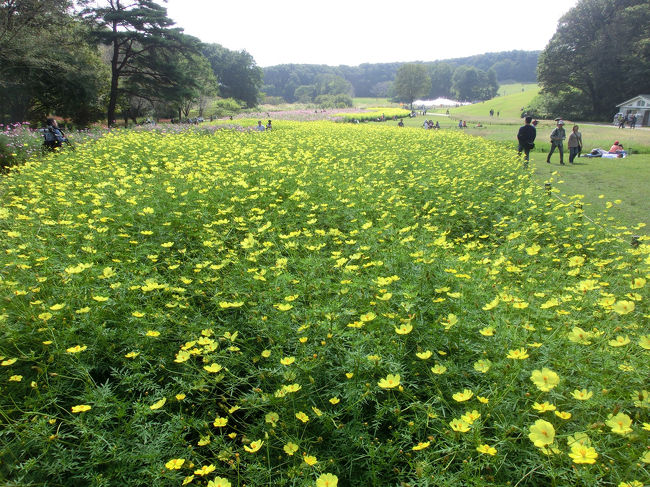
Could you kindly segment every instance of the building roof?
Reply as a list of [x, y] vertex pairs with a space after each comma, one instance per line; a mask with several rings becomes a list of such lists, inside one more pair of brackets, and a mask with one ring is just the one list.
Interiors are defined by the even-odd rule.
[[650, 102], [650, 94], [640, 94], [622, 103], [615, 105], [618, 107], [624, 106], [630, 104], [630, 102], [631, 102], [640, 98], [642, 98], [646, 101]]

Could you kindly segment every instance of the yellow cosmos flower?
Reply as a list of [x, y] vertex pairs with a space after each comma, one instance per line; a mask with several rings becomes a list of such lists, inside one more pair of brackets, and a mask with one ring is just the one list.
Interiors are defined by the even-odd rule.
[[573, 415], [569, 412], [555, 411], [554, 414], [561, 419], [566, 420], [570, 419], [572, 416]]
[[477, 371], [483, 373], [484, 373], [488, 372], [491, 367], [491, 361], [487, 359], [481, 359], [479, 360], [473, 364], [473, 368]]
[[307, 465], [312, 466], [319, 462], [316, 460], [318, 459], [314, 456], [306, 455], [302, 458]]
[[420, 442], [416, 445], [412, 447], [412, 450], [417, 451], [425, 449], [429, 447], [430, 446], [430, 442], [428, 441], [426, 442]]
[[543, 368], [540, 370], [534, 370], [531, 375], [530, 379], [540, 391], [546, 392], [556, 387], [559, 383], [559, 376], [553, 371], [547, 368]]
[[432, 373], [439, 375], [441, 375], [445, 373], [447, 369], [448, 368], [444, 366], [439, 364], [436, 364], [435, 366], [430, 369]]
[[237, 308], [243, 306], [244, 302], [231, 302], [221, 301], [220, 303], [219, 301], [219, 306], [223, 309], [233, 308]]
[[208, 365], [203, 367], [203, 369], [207, 371], [209, 373], [216, 373], [220, 372], [223, 368], [220, 364], [214, 363]]
[[608, 344], [613, 347], [619, 347], [624, 346], [630, 343], [630, 339], [627, 335], [625, 336], [618, 335], [615, 339], [609, 341]]
[[11, 358], [13, 359], [7, 359], [0, 362], [0, 366], [9, 366], [15, 363], [18, 360], [15, 358]]
[[419, 359], [423, 360], [427, 360], [428, 359], [432, 356], [432, 352], [429, 350], [427, 350], [423, 352], [417, 352], [416, 355]]
[[203, 466], [199, 469], [194, 471], [194, 474], [200, 476], [205, 476], [213, 472], [216, 468], [214, 465], [210, 464], [211, 465], [205, 465]]
[[91, 406], [87, 405], [77, 405], [71, 407], [71, 412], [74, 413], [80, 413], [88, 411], [91, 409]]
[[265, 415], [265, 422], [270, 423], [272, 427], [275, 427], [277, 423], [279, 420], [279, 415], [275, 412], [270, 412]]
[[145, 313], [139, 311], [135, 311], [131, 313], [133, 317], [140, 318], [145, 316]]
[[333, 397], [329, 399], [329, 402], [333, 405], [335, 405], [339, 403], [340, 401], [341, 400], [337, 397]]
[[490, 326], [486, 327], [485, 327], [480, 330], [479, 331], [480, 334], [484, 336], [492, 336], [494, 335], [496, 331], [494, 327]]
[[462, 419], [458, 419], [454, 418], [449, 424], [453, 431], [460, 432], [464, 433], [470, 430], [469, 425], [464, 421]]
[[579, 343], [585, 345], [591, 344], [591, 341], [589, 341], [593, 336], [592, 332], [588, 332], [579, 327], [573, 327], [572, 331], [566, 337], [571, 341], [575, 343]]
[[328, 473], [324, 473], [318, 477], [316, 483], [316, 487], [338, 487], [338, 476]]
[[84, 346], [77, 345], [76, 346], [66, 349], [66, 352], [72, 354], [79, 353], [87, 349], [87, 346], [83, 345]]
[[293, 305], [286, 303], [281, 303], [277, 304], [274, 304], [273, 306], [280, 311], [287, 311], [293, 308]]
[[250, 453], [254, 453], [258, 451], [262, 446], [265, 442], [261, 440], [257, 440], [252, 442], [251, 441], [250, 445], [244, 445], [245, 452], [246, 451]]
[[217, 416], [219, 417], [216, 417], [213, 423], [213, 426], [216, 427], [220, 428], [226, 426], [226, 425], [228, 422], [228, 418], [221, 417]]
[[522, 347], [522, 348], [517, 349], [509, 350], [507, 355], [506, 358], [517, 360], [523, 360], [529, 357], [528, 353], [526, 349]]
[[177, 470], [181, 468], [185, 462], [185, 459], [170, 459], [165, 465], [166, 468], [170, 470]]
[[632, 289], [639, 289], [644, 287], [646, 283], [646, 279], [642, 277], [635, 277], [630, 285], [631, 290]]
[[287, 366], [293, 364], [295, 361], [295, 357], [285, 357], [280, 360], [280, 362], [281, 364]]
[[575, 464], [591, 464], [595, 463], [597, 458], [598, 458], [598, 454], [594, 448], [589, 446], [582, 445], [578, 443], [574, 443], [569, 454]]
[[162, 399], [151, 405], [150, 408], [152, 410], [156, 410], [162, 408], [166, 402], [166, 398], [162, 398]]
[[23, 376], [21, 375], [13, 375], [9, 377], [8, 381], [17, 382], [21, 382], [23, 378]]
[[182, 350], [177, 353], [175, 357], [174, 362], [178, 363], [182, 363], [185, 362], [191, 358], [191, 354], [190, 352], [185, 350]]
[[453, 394], [452, 398], [456, 401], [459, 402], [464, 402], [472, 398], [474, 394], [471, 390], [465, 388], [462, 392], [458, 392], [454, 394]]
[[185, 399], [186, 398], [186, 394], [182, 393], [180, 393], [175, 395], [176, 400], [181, 401]]
[[579, 390], [577, 389], [571, 393], [574, 398], [578, 400], [586, 400], [590, 399], [593, 395], [593, 392], [586, 389]]
[[536, 410], [540, 412], [554, 411], [556, 410], [556, 406], [547, 402], [540, 403], [536, 402], [535, 402], [532, 407]]
[[214, 479], [209, 481], [207, 485], [207, 487], [232, 487], [230, 482], [226, 479], [221, 477], [215, 477]]
[[400, 384], [400, 375], [398, 374], [394, 375], [389, 373], [386, 377], [377, 382], [380, 388], [387, 389], [398, 387]]
[[359, 319], [360, 319], [360, 321], [365, 323], [368, 322], [372, 321], [376, 318], [376, 314], [372, 312], [368, 312], [368, 313], [361, 315]]
[[617, 434], [624, 435], [631, 433], [634, 430], [631, 428], [632, 420], [627, 414], [623, 413], [619, 413], [614, 416], [610, 414], [608, 420], [604, 423], [610, 427], [612, 432]]
[[299, 447], [295, 443], [289, 442], [283, 446], [283, 449], [287, 455], [291, 456], [297, 451]]
[[271, 355], [271, 351], [269, 350], [264, 350], [261, 352], [261, 356], [264, 358], [268, 358]]
[[141, 352], [137, 352], [133, 351], [131, 352], [127, 352], [129, 353], [125, 354], [125, 358], [134, 358], [141, 354], [139, 353]]
[[628, 301], [622, 300], [616, 302], [612, 308], [616, 313], [620, 315], [624, 315], [634, 311], [635, 305], [633, 301]]
[[160, 336], [160, 332], [158, 331], [152, 330], [148, 330], [145, 335], [145, 336], [152, 337], [156, 337]]
[[650, 450], [647, 450], [640, 458], [639, 460], [644, 463], [650, 463]]
[[530, 428], [530, 432], [528, 436], [535, 446], [539, 448], [545, 447], [553, 443], [555, 435], [555, 430], [552, 424], [539, 418]]
[[301, 411], [300, 411], [294, 415], [294, 416], [302, 422], [305, 423], [309, 421], [309, 418], [307, 414]]
[[492, 447], [487, 444], [481, 444], [483, 445], [479, 445], [476, 449], [479, 453], [483, 454], [487, 454], [492, 456], [496, 455], [497, 451], [494, 447]]
[[395, 327], [394, 329], [396, 333], [400, 335], [404, 335], [408, 334], [413, 330], [413, 326], [409, 323], [405, 323], [407, 324], [403, 324], [399, 327]]

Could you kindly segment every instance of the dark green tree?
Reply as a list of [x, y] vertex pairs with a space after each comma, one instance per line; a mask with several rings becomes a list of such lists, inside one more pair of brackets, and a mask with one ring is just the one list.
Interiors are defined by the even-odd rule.
[[397, 100], [410, 104], [412, 109], [413, 100], [428, 94], [431, 87], [431, 81], [426, 67], [421, 64], [404, 64], [397, 72], [393, 86], [394, 93]]
[[146, 87], [149, 92], [163, 91], [174, 85], [176, 80], [171, 76], [175, 70], [168, 70], [167, 60], [180, 53], [189, 54], [199, 52], [199, 40], [182, 34], [182, 29], [173, 27], [174, 23], [167, 15], [166, 8], [150, 0], [107, 0], [96, 6], [87, 7], [81, 14], [92, 24], [94, 37], [103, 44], [110, 46], [110, 65], [111, 73], [107, 115], [109, 125], [114, 123], [118, 98], [122, 94], [140, 94], [126, 92], [127, 87]]
[[[557, 30], [540, 56], [538, 67], [538, 79], [545, 94], [557, 98], [579, 100], [582, 110], [577, 115], [585, 119], [610, 119], [616, 108], [616, 104], [641, 93], [650, 93], [650, 3], [646, 0], [582, 0], [560, 19]], [[547, 103], [555, 109], [550, 115], [567, 116], [556, 103]]]
[[460, 66], [453, 72], [451, 93], [459, 100], [466, 101], [486, 100], [495, 96], [498, 90], [498, 85], [496, 81], [496, 75], [493, 70], [491, 75], [480, 69], [470, 66]]
[[453, 76], [454, 68], [451, 64], [443, 62], [433, 64], [430, 68], [431, 88], [429, 95], [431, 98], [446, 97], [451, 96], [452, 76]]
[[223, 98], [233, 98], [245, 102], [248, 107], [255, 107], [259, 100], [263, 74], [262, 69], [257, 66], [253, 57], [247, 51], [231, 51], [218, 44], [208, 44], [202, 48], [203, 55], [207, 58], [218, 81], [220, 94]]
[[36, 120], [54, 112], [58, 115], [71, 118], [80, 125], [96, 119], [101, 111], [100, 101], [105, 89], [106, 73], [98, 52], [92, 45], [87, 35], [87, 30], [72, 16], [71, 3], [67, 1], [10, 0], [0, 2], [0, 104], [0, 121]]

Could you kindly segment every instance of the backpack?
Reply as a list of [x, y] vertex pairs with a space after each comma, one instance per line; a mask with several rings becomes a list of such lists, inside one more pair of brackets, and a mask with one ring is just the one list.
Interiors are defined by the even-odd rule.
[[65, 140], [64, 139], [60, 130], [56, 128], [50, 127], [48, 127], [45, 131], [44, 135], [45, 141], [46, 142], [62, 142]]

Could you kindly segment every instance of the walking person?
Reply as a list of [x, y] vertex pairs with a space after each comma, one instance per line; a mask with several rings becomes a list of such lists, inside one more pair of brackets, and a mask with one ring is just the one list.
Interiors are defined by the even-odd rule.
[[551, 144], [550, 150], [546, 162], [550, 164], [550, 160], [551, 156], [557, 147], [560, 155], [560, 164], [565, 165], [563, 161], [564, 153], [563, 142], [566, 137], [566, 133], [564, 127], [565, 122], [562, 120], [558, 120], [557, 125], [550, 135]]
[[579, 127], [578, 125], [574, 125], [568, 139], [567, 145], [569, 149], [569, 163], [574, 164], [575, 157], [579, 157], [579, 152], [580, 154], [583, 145], [581, 133], [578, 131]]
[[536, 129], [531, 123], [533, 118], [528, 115], [525, 119], [525, 124], [518, 130], [517, 138], [519, 143], [518, 150], [520, 156], [522, 151], [525, 153], [524, 159], [524, 168], [528, 166], [530, 152], [534, 147], [534, 141], [536, 137]]

